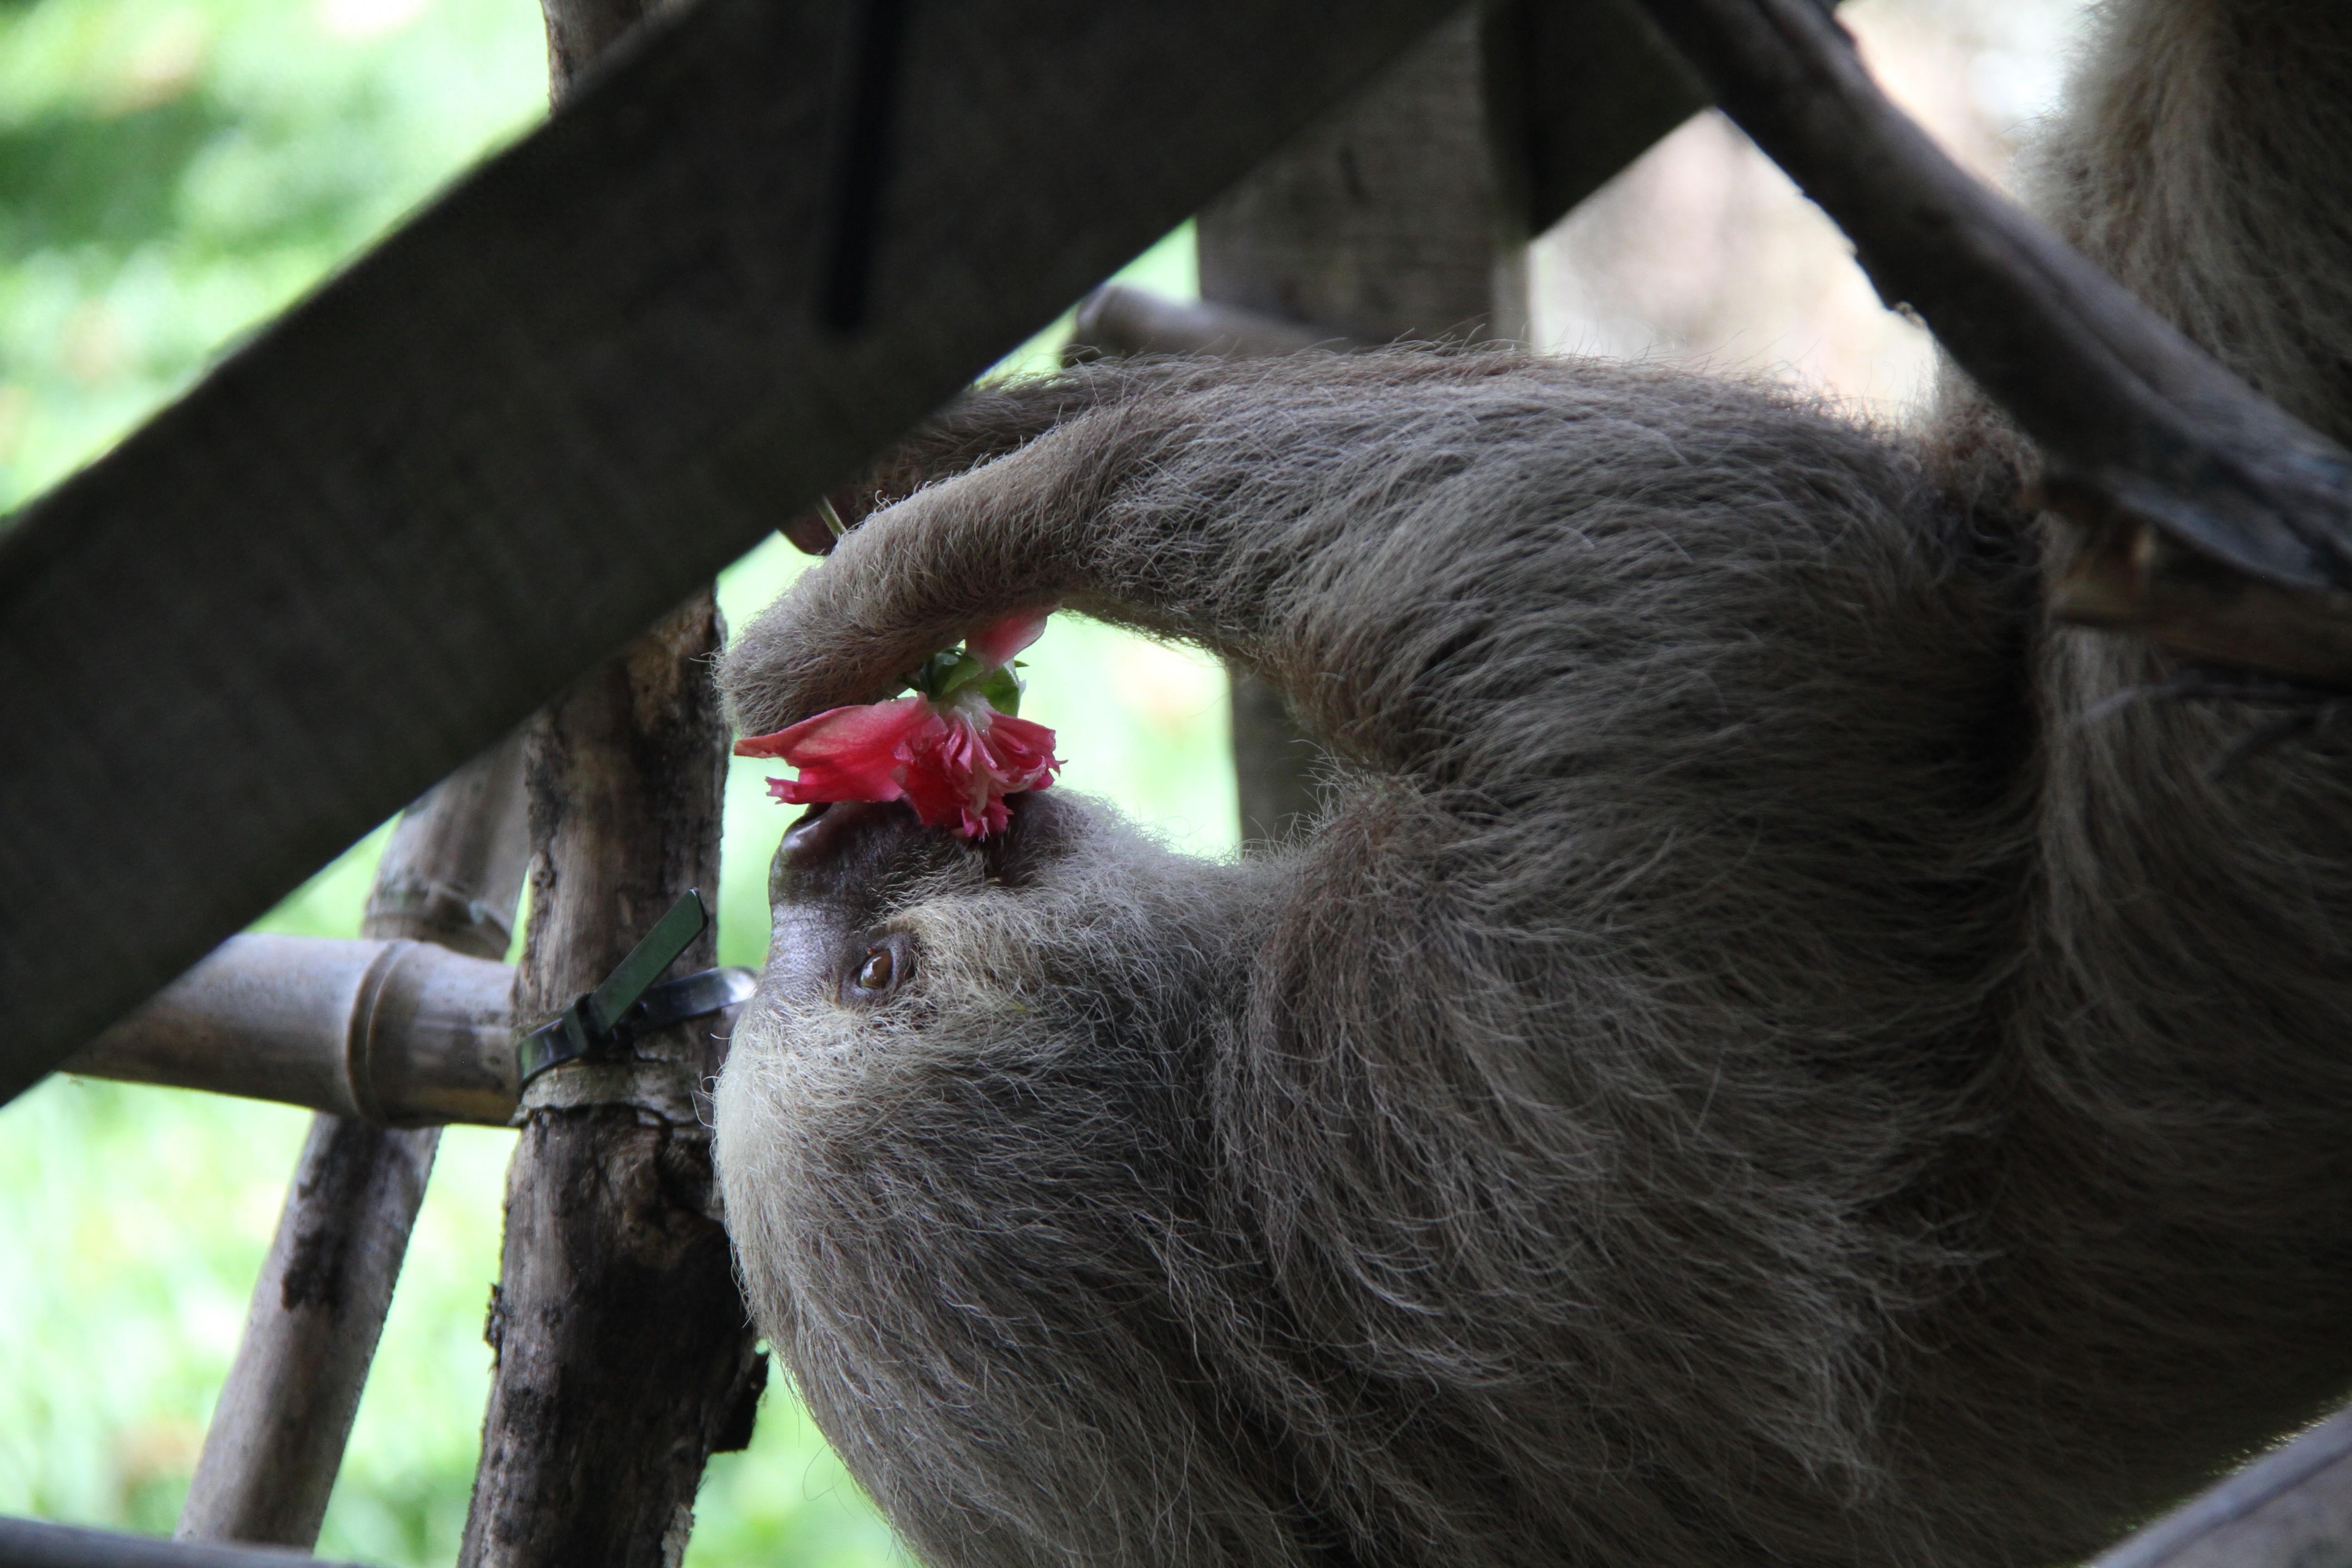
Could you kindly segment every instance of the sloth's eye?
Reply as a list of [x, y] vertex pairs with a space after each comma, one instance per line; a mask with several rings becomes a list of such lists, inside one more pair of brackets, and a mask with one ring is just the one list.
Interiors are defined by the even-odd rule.
[[853, 948], [843, 969], [842, 997], [845, 1002], [869, 1003], [882, 999], [910, 978], [913, 967], [913, 944], [905, 933], [893, 931], [870, 936]]

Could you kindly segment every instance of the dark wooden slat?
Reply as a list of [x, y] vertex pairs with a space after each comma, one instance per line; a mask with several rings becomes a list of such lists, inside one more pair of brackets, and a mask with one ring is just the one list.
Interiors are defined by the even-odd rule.
[[1633, 0], [1532, 0], [1498, 18], [1517, 52], [1525, 106], [1523, 140], [1528, 231], [1539, 235], [1711, 100], [1702, 80], [1662, 37]]
[[0, 1563], [9, 1568], [338, 1568], [305, 1553], [278, 1549], [181, 1542], [16, 1518], [0, 1518]]
[[194, 392], [26, 511], [0, 549], [0, 1099], [14, 1093], [669, 606], [1444, 17], [1445, 0], [971, 0], [913, 6], [906, 23], [860, 329], [832, 332], [817, 318], [827, 139], [849, 7], [774, 0], [713, 0], [620, 50], [558, 114], [214, 372]]

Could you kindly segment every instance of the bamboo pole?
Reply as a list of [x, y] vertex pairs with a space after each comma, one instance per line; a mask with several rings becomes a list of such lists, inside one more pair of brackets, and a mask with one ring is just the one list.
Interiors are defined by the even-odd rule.
[[[307, 1549], [315, 1543], [438, 1143], [438, 1127], [397, 1131], [344, 1115], [317, 1115], [298, 1162], [270, 1252], [257, 1282], [241, 1345], [215, 1408], [175, 1533], [184, 1539], [282, 1543]], [[362, 976], [367, 1005], [415, 1016], [455, 990], [460, 1020], [478, 1021], [491, 1002], [480, 986], [499, 974], [525, 862], [520, 742], [510, 739], [454, 773], [405, 812], [386, 850], [362, 928], [367, 937], [390, 940]], [[414, 942], [448, 947], [459, 982], [441, 988], [397, 984], [402, 948]], [[353, 1113], [378, 1108], [365, 1067], [343, 1076]], [[497, 1092], [474, 1084], [457, 1098], [468, 1104]], [[283, 991], [316, 996], [320, 987], [291, 983]], [[444, 1039], [471, 1040], [473, 1034], [445, 1028]]]
[[233, 938], [135, 1014], [69, 1058], [60, 1069], [83, 1076], [237, 1095], [290, 1104], [382, 1127], [412, 1129], [450, 1122], [506, 1126], [513, 1115], [518, 1097], [513, 1035], [508, 1015], [514, 972], [507, 965], [422, 942], [248, 935]]

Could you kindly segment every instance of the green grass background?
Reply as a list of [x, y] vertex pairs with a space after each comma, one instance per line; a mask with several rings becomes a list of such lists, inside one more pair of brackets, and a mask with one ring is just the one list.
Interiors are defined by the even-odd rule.
[[[540, 18], [520, 0], [0, 0], [0, 504], [20, 502], [91, 457], [200, 374], [208, 362], [483, 153], [530, 128], [544, 110]], [[166, 1534], [175, 1518], [308, 1119], [304, 1111], [205, 1096], [55, 1078], [0, 1111], [0, 1511]], [[489, 1364], [480, 1332], [497, 1259], [508, 1131], [453, 1128], [442, 1150], [320, 1542], [321, 1553], [392, 1566], [453, 1561], [467, 1502]], [[1066, 786], [1104, 795], [1199, 853], [1230, 854], [1235, 837], [1223, 676], [1207, 659], [1087, 624], [1058, 621], [1031, 653], [1025, 712], [1059, 731]], [[713, 1462], [688, 1563], [849, 1565], [905, 1560], [780, 1381], [772, 1387], [751, 1449]], [[765, 943], [764, 868], [790, 811], [765, 799], [762, 763], [737, 762], [729, 780], [719, 910], [723, 962], [758, 964]], [[352, 935], [386, 831], [379, 828], [294, 893], [260, 925], [276, 931]], [[805, 563], [779, 540], [754, 551], [721, 579], [722, 608], [740, 626]], [[1121, 275], [1180, 296], [1195, 289], [1189, 230], [1171, 235]], [[1057, 325], [1007, 361], [1007, 372], [1049, 364]], [[123, 766], [194, 766], [201, 759], [126, 756]]]

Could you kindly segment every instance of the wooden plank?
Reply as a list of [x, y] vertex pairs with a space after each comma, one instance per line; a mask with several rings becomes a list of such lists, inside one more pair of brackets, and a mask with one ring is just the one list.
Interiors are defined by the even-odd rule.
[[[1203, 300], [1302, 325], [1308, 335], [1381, 344], [1402, 339], [1524, 339], [1528, 326], [1526, 172], [1520, 130], [1522, 12], [1511, 6], [1458, 15], [1339, 112], [1315, 124], [1203, 209], [1197, 222]], [[1313, 814], [1319, 752], [1297, 727], [1274, 688], [1252, 672], [1232, 672], [1232, 723], [1241, 831], [1244, 843], [1291, 837]]]
[[1517, 76], [1525, 107], [1521, 142], [1528, 233], [1540, 234], [1711, 100], [1706, 86], [1684, 58], [1669, 46], [1634, 0], [1531, 0], [1505, 13], [1500, 20], [1512, 57], [1524, 64]]
[[[777, 0], [709, 0], [598, 68], [570, 106], [218, 367], [195, 391], [26, 511], [0, 549], [0, 1099], [10, 1096], [675, 603], [1444, 17], [1447, 0], [971, 0], [908, 11], [870, 233], [827, 233], [829, 165], [874, 151], [828, 128], [845, 118], [838, 62], [856, 8]], [[848, 246], [868, 256], [863, 325], [833, 330], [815, 308], [828, 258]]]
[[2100, 1556], [2089, 1568], [2318, 1568], [2352, 1563], [2352, 1411], [2341, 1411], [2275, 1451], [2263, 1456]]
[[[315, 1116], [292, 1177], [270, 1250], [257, 1280], [237, 1352], [216, 1403], [175, 1533], [182, 1539], [277, 1543], [308, 1550], [315, 1544], [437, 1149], [439, 1127], [391, 1129], [338, 1114]], [[361, 929], [363, 939], [431, 943], [488, 964], [505, 957], [527, 860], [520, 737], [510, 737], [436, 785], [404, 813], [382, 859]], [[371, 1070], [369, 1101], [382, 1108], [384, 1086]], [[371, 1027], [365, 1066], [373, 1069], [381, 1054]]]

